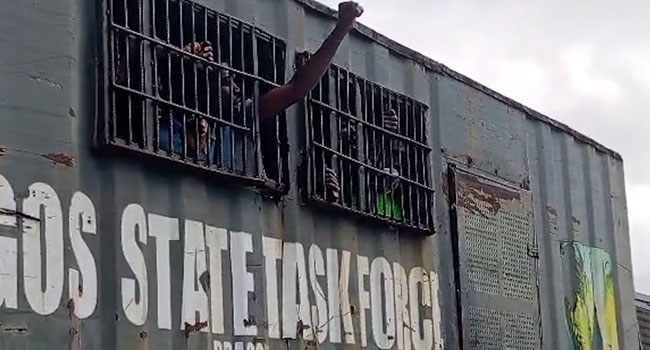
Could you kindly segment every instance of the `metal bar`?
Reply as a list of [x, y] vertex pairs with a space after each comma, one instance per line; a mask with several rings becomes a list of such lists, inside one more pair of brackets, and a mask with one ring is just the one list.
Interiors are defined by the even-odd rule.
[[[275, 118], [274, 122], [276, 138], [275, 139], [276, 145], [277, 178], [280, 182], [281, 174], [282, 154], [280, 144], [281, 141], [280, 136], [280, 120], [279, 116]], [[273, 71], [273, 81], [276, 82], [277, 80], [277, 69], [276, 44], [275, 40], [271, 38], [272, 59]]]
[[182, 140], [182, 159], [185, 160], [187, 159], [187, 134], [188, 136], [187, 129], [187, 115], [186, 113], [182, 113], [182, 132], [183, 136]]
[[[202, 147], [201, 143], [200, 127], [201, 121], [199, 117], [194, 115], [193, 117], [195, 126], [194, 130], [191, 131], [195, 133], [195, 150], [196, 162], [199, 162]], [[198, 78], [198, 74], [199, 70], [197, 62], [192, 62], [193, 74], [192, 78], [194, 90], [194, 106], [193, 106], [195, 110], [200, 110], [199, 103]], [[190, 17], [191, 23], [191, 52], [193, 53], [194, 46], [197, 41], [196, 24], [196, 20], [195, 5], [193, 2], [189, 2], [190, 11], [191, 15]], [[206, 149], [206, 152], [210, 151]]]
[[[314, 108], [305, 103], [306, 121], [306, 126], [305, 134], [307, 147], [305, 151], [307, 154], [307, 168], [306, 166], [307, 174], [307, 190], [310, 195], [315, 193], [316, 182], [315, 175], [315, 153], [312, 144], [315, 138]], [[322, 85], [322, 80], [313, 90], [309, 92], [308, 98], [313, 100], [316, 89], [322, 90], [321, 83]]]
[[129, 18], [128, 4], [128, 0], [123, 0], [123, 5], [124, 12], [123, 10], [124, 16], [124, 23], [126, 27], [130, 27]]
[[[109, 69], [108, 79], [105, 83], [109, 86], [115, 85], [117, 81], [119, 70], [119, 64], [121, 63], [116, 60], [116, 52], [119, 48], [119, 42], [114, 30], [111, 30], [109, 25], [108, 33], [109, 32], [108, 39], [110, 54], [110, 64], [107, 68]], [[109, 97], [110, 109], [108, 113], [109, 117], [109, 140], [115, 140], [117, 136], [117, 113], [115, 92], [106, 88], [107, 96]], [[109, 10], [110, 16], [109, 20], [111, 24], [114, 23], [114, 0], [109, 0]]]
[[[145, 93], [146, 89], [146, 73], [145, 45], [143, 40], [137, 40], [139, 51], [139, 57], [140, 87]], [[142, 109], [141, 112], [141, 125], [142, 129], [141, 132], [142, 133], [141, 138], [142, 147], [147, 147], [147, 104], [145, 99], [142, 99], [141, 104]], [[142, 0], [138, 0], [137, 4], [138, 10], [138, 28], [143, 32], [145, 31], [144, 26], [144, 8], [142, 4]]]
[[[246, 103], [246, 86], [247, 80], [244, 78], [241, 85], [240, 111], [242, 119], [242, 125], [247, 125], [247, 112], [245, 107]], [[240, 54], [242, 65], [242, 70], [246, 71], [245, 56], [245, 50], [244, 27], [243, 22], [240, 22]], [[243, 173], [246, 173], [246, 162], [247, 158], [246, 149], [247, 142], [249, 135], [244, 133], [241, 138], [242, 146], [242, 169]], [[251, 30], [251, 36], [254, 34]]]
[[[378, 131], [382, 131], [382, 127], [366, 121], [359, 119], [356, 117], [337, 108], [328, 105], [320, 101], [314, 100], [310, 100], [310, 103], [318, 105], [333, 112], [349, 119], [355, 120], [363, 124], [367, 127], [371, 128]], [[402, 135], [385, 130], [385, 134], [404, 141], [411, 144], [421, 147], [428, 150], [431, 150], [429, 146]], [[373, 114], [374, 112], [374, 93], [373, 95]]]
[[[235, 165], [235, 134], [232, 128], [228, 130], [230, 134], [229, 140], [230, 144], [230, 171], [233, 172]], [[230, 74], [229, 82], [230, 88], [230, 92], [229, 96], [230, 100], [229, 107], [229, 120], [234, 123], [234, 98], [233, 94], [234, 86], [234, 76]], [[228, 24], [229, 46], [229, 63], [232, 67], [233, 57], [233, 31], [232, 22], [231, 18], [228, 18]]]
[[[335, 204], [336, 208], [353, 214], [359, 217], [374, 220], [382, 223], [385, 219], [377, 215], [365, 212], [351, 208], [346, 208]], [[398, 222], [394, 222], [395, 226], [418, 232], [423, 231], [429, 231], [429, 230], [403, 223]], [[312, 204], [324, 208], [331, 208], [332, 203], [325, 201], [321, 199], [312, 197], [311, 200]]]
[[[392, 174], [376, 167], [365, 164], [362, 162], [346, 155], [322, 144], [318, 142], [314, 142], [314, 146], [318, 148], [322, 149], [340, 158], [345, 158], [346, 160], [356, 164], [367, 169], [371, 170], [376, 173], [387, 176]], [[397, 176], [398, 179], [421, 188], [433, 191], [434, 189], [426, 185], [420, 184], [410, 179], [404, 177], [400, 175], [401, 176]]]
[[[264, 186], [264, 182], [258, 178], [252, 177], [247, 177], [227, 172], [222, 171], [214, 167], [208, 169], [207, 168], [190, 162], [185, 162], [181, 160], [177, 157], [164, 157], [168, 160], [176, 163], [180, 163], [184, 166], [202, 170], [208, 170], [213, 173], [220, 175], [224, 175], [231, 179], [237, 180], [247, 184], [253, 184], [260, 187]], [[123, 149], [143, 155], [161, 157], [160, 154], [137, 148], [133, 148], [122, 144], [118, 142], [115, 142], [111, 144], [114, 147]]]
[[182, 7], [183, 0], [178, 0], [179, 26], [179, 45], [181, 49], [184, 47], [184, 34], [183, 11]]
[[[126, 68], [126, 86], [131, 87], [131, 80], [130, 75], [131, 71], [130, 52], [130, 37], [126, 35], [125, 40], [125, 46]], [[132, 100], [131, 95], [127, 95], [128, 107], [128, 143], [131, 144], [133, 140], [132, 113]]]
[[[158, 58], [158, 47], [154, 44], [152, 44], [153, 60], [153, 64], [152, 85], [156, 96], [160, 97], [160, 91], [159, 70], [160, 70]], [[160, 147], [160, 122], [159, 118], [160, 114], [158, 104], [153, 102], [154, 137], [153, 144], [153, 149], [157, 152]], [[151, 0], [151, 13], [152, 31], [153, 37], [158, 37], [157, 22], [158, 12], [156, 4], [157, 0]]]
[[[321, 107], [320, 109], [321, 117], [320, 121], [321, 125], [321, 140], [324, 145], [332, 145], [331, 112], [326, 113]], [[323, 86], [323, 94], [321, 94], [321, 98], [327, 105], [331, 104], [332, 95], [335, 90], [335, 88], [332, 82], [333, 78], [331, 67], [326, 70], [327, 71], [323, 78], [323, 82], [327, 82], [327, 86]], [[322, 164], [321, 168], [323, 183], [323, 199], [327, 197], [326, 175], [327, 161], [325, 152], [320, 151]], [[334, 159], [328, 159], [333, 171], [337, 170], [334, 166]], [[326, 139], [326, 131], [325, 126], [327, 126], [328, 136]], [[325, 95], [325, 90], [327, 87], [327, 95]]]
[[[377, 153], [377, 133], [378, 129], [374, 128], [371, 128], [372, 136], [372, 148], [373, 166], [381, 166], [381, 162]], [[374, 196], [374, 201], [371, 201], [372, 212], [377, 214], [379, 209], [377, 205], [379, 193], [379, 176], [375, 173], [373, 177], [374, 191], [371, 192]], [[376, 89], [374, 85], [370, 83], [371, 90], [370, 94], [371, 98], [371, 113], [370, 115], [373, 120], [371, 124], [375, 126], [376, 121], [375, 108], [375, 95]]]
[[[338, 168], [339, 179], [340, 187], [340, 204], [345, 207], [346, 205], [345, 201], [346, 185], [347, 180], [345, 176], [343, 157], [336, 157]], [[342, 107], [341, 82], [341, 69], [337, 67], [335, 71], [335, 78], [336, 82], [335, 87], [336, 106], [339, 111]], [[342, 121], [342, 119], [337, 112], [336, 116], [337, 134], [337, 146], [338, 152], [342, 154], [343, 148]]]
[[136, 95], [155, 101], [168, 106], [168, 107], [180, 110], [184, 113], [195, 114], [198, 116], [206, 118], [215, 121], [220, 124], [244, 131], [250, 131], [251, 129], [229, 122], [219, 119], [201, 112], [193, 110], [189, 108], [170, 102], [164, 100], [156, 97], [148, 95], [139, 91], [117, 85], [114, 85], [113, 88], [126, 91], [132, 94]]
[[124, 32], [147, 41], [152, 42], [179, 55], [179, 56], [193, 59], [199, 61], [216, 69], [226, 70], [235, 75], [250, 78], [270, 86], [273, 87], [279, 87], [280, 85], [257, 76], [220, 63], [208, 61], [208, 60], [183, 50], [159, 40], [142, 35], [141, 33], [135, 32], [127, 28], [115, 24], [114, 28], [118, 31]]
[[170, 2], [168, 1], [164, 1], [165, 5], [165, 17], [166, 24], [165, 22], [166, 28], [166, 43], [170, 43], [171, 39], [171, 35], [170, 12]]
[[[263, 171], [263, 164], [261, 150], [260, 124], [259, 115], [259, 99], [260, 91], [259, 87], [260, 81], [256, 80], [253, 80], [253, 122], [253, 131], [252, 135], [254, 144], [254, 155], [256, 160], [255, 169], [251, 169], [255, 172], [255, 177], [261, 178]], [[255, 75], [259, 75], [259, 60], [257, 59], [258, 55], [257, 39], [256, 35], [252, 35], [253, 45], [252, 44], [253, 56], [253, 72]]]
[[[216, 15], [216, 36], [218, 41], [219, 42], [215, 43], [216, 51], [215, 62], [222, 62], [222, 55], [221, 34], [221, 15], [217, 14]], [[221, 111], [218, 112], [221, 113]]]
[[[223, 100], [222, 102], [223, 97], [221, 92], [222, 90], [222, 77], [223, 71], [217, 70], [216, 76], [217, 84], [217, 98], [218, 118], [216, 118], [217, 122], [222, 123], [224, 122], [223, 115]], [[219, 166], [224, 167], [224, 130], [223, 126], [219, 126], [218, 130], [219, 140], [218, 151], [220, 156], [219, 158], [220, 162]]]

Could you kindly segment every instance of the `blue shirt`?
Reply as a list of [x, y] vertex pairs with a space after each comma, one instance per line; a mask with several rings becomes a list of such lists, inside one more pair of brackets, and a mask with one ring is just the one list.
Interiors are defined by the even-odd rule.
[[[249, 131], [240, 130], [227, 125], [220, 125], [210, 128], [210, 142], [209, 150], [202, 149], [199, 153], [199, 161], [209, 161], [210, 165], [216, 164], [219, 168], [223, 168], [227, 171], [247, 176], [257, 176], [256, 166], [257, 158], [255, 143], [254, 122], [253, 100], [247, 100], [242, 104], [235, 106], [233, 112], [233, 123], [248, 128]], [[172, 116], [173, 129], [171, 151], [170, 147], [170, 125], [169, 120], [163, 120], [160, 125], [159, 142], [159, 149], [177, 154], [182, 154], [183, 146], [183, 128], [182, 119]], [[244, 148], [245, 150], [245, 161], [244, 158]]]

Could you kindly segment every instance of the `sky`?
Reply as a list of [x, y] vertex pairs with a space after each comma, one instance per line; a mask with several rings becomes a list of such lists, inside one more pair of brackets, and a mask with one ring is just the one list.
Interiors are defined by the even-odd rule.
[[[650, 10], [650, 1], [556, 0], [532, 1], [502, 0], [357, 0], [366, 10], [360, 21], [383, 34], [532, 108], [564, 123], [622, 154], [625, 164], [627, 199], [636, 290], [650, 295], [650, 255], [644, 249], [650, 245], [650, 207], [650, 157], [646, 155], [650, 148], [650, 26], [647, 21]], [[335, 9], [338, 0], [319, 0]]]

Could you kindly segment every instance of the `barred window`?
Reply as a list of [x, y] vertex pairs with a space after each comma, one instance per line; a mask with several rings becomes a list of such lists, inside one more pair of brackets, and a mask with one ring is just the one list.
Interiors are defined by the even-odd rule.
[[286, 49], [283, 41], [251, 25], [186, 0], [108, 0], [108, 11], [106, 47], [108, 53], [107, 78], [105, 132], [104, 136], [107, 144], [196, 167], [281, 191], [287, 191], [288, 179], [286, 117], [282, 114], [261, 124], [258, 117], [259, 96], [284, 83], [285, 73]]
[[[367, 217], [379, 219], [404, 228], [429, 232], [433, 231], [433, 191], [431, 180], [429, 155], [431, 150], [427, 143], [426, 117], [428, 107], [422, 103], [364, 79], [333, 64], [317, 87], [313, 90], [307, 100], [306, 138], [308, 142], [306, 182], [308, 197], [313, 202], [330, 207], [334, 207]], [[331, 177], [336, 177], [336, 191], [331, 188]]]

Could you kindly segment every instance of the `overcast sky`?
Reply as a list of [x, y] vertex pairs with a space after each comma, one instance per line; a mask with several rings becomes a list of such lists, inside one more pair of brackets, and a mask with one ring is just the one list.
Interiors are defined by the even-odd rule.
[[[502, 93], [574, 128], [622, 154], [625, 164], [635, 283], [636, 290], [650, 294], [650, 252], [644, 251], [650, 244], [650, 187], [650, 135], [650, 1], [556, 0], [532, 1], [509, 0], [358, 0], [367, 10], [360, 22]], [[339, 0], [320, 0], [334, 8]]]

